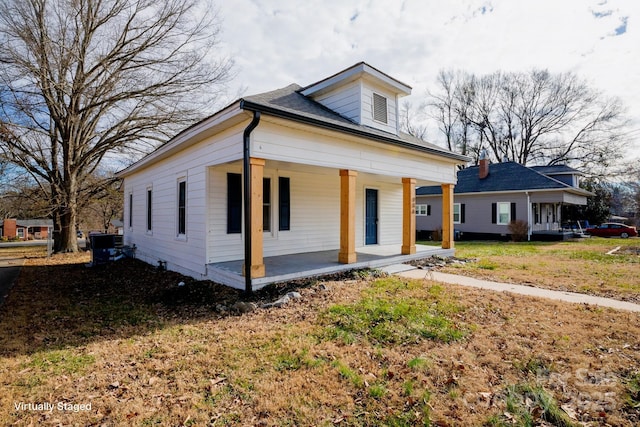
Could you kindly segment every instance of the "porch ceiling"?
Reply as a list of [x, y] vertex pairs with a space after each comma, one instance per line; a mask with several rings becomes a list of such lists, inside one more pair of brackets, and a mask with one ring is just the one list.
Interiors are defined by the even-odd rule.
[[[416, 259], [426, 258], [434, 255], [443, 256], [454, 256], [454, 250], [431, 246], [421, 245], [416, 245], [416, 253], [409, 255], [401, 255], [400, 245], [373, 245], [356, 249], [358, 262], [350, 264], [342, 264], [338, 262], [338, 249], [332, 250], [268, 257], [264, 258], [266, 270], [266, 277], [253, 279], [253, 289], [257, 290], [269, 284], [280, 282], [335, 273], [354, 269], [371, 268], [379, 268]], [[208, 278], [214, 281], [243, 290], [245, 283], [242, 274], [243, 259], [225, 262], [208, 264]]]

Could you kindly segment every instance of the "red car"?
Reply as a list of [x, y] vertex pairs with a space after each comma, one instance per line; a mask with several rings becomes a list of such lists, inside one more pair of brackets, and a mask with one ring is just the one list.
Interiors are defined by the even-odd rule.
[[604, 223], [599, 226], [593, 228], [589, 228], [584, 231], [591, 236], [608, 237], [612, 237], [616, 236], [624, 238], [633, 237], [638, 235], [637, 228], [623, 224], [617, 223]]

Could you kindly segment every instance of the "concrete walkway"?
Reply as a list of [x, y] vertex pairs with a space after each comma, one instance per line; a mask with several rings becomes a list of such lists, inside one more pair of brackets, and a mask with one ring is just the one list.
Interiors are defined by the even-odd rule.
[[394, 267], [399, 271], [388, 271], [392, 274], [396, 274], [399, 276], [414, 279], [423, 279], [484, 289], [501, 292], [507, 292], [574, 303], [594, 305], [635, 312], [640, 312], [640, 305], [623, 301], [577, 293], [558, 291], [528, 286], [495, 282], [463, 276], [444, 273], [436, 271], [417, 269], [403, 270], [398, 266], [389, 266]]

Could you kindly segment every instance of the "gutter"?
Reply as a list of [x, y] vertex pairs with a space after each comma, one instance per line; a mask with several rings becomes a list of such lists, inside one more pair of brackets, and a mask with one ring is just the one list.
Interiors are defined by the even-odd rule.
[[410, 143], [394, 138], [367, 132], [367, 131], [350, 127], [305, 116], [249, 101], [243, 99], [239, 108], [256, 112], [262, 112], [269, 115], [311, 125], [322, 128], [341, 132], [402, 147], [456, 160], [466, 162], [472, 161], [470, 157], [425, 146]]
[[[251, 266], [252, 240], [251, 226], [252, 222], [250, 205], [251, 203], [251, 187], [250, 164], [250, 134], [259, 124], [261, 114], [260, 111], [254, 111], [253, 118], [249, 125], [245, 129], [243, 133], [243, 189], [244, 193], [243, 197], [244, 211], [244, 259], [245, 293], [250, 294], [252, 290]], [[241, 101], [240, 107], [242, 110], [244, 101]]]

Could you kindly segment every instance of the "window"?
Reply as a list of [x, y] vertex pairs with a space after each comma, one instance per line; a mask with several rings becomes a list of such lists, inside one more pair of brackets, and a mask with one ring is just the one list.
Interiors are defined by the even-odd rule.
[[384, 123], [387, 123], [387, 100], [384, 96], [374, 93], [373, 94], [373, 116], [374, 120]]
[[498, 203], [492, 203], [492, 223], [500, 225], [508, 225], [511, 221], [516, 219], [516, 204], [507, 202], [500, 202]]
[[227, 233], [230, 234], [241, 233], [242, 225], [242, 180], [240, 174], [232, 173], [227, 173]]
[[278, 197], [279, 201], [279, 231], [286, 231], [290, 230], [290, 178], [286, 177], [279, 177], [279, 193]]
[[132, 227], [133, 207], [133, 194], [129, 192], [129, 196], [128, 200], [129, 204], [128, 209], [128, 221], [130, 229]]
[[429, 205], [416, 205], [416, 213], [417, 215], [426, 216], [431, 215], [431, 206]]
[[499, 203], [498, 206], [498, 224], [505, 225], [509, 223], [510, 221], [510, 204], [508, 203]]
[[146, 221], [147, 225], [147, 230], [149, 233], [152, 229], [152, 190], [151, 188], [147, 188], [147, 217]]
[[465, 222], [465, 204], [455, 203], [454, 202], [453, 209], [453, 220], [454, 224], [460, 224]]
[[186, 178], [181, 178], [178, 182], [178, 201], [177, 205], [178, 213], [178, 220], [177, 229], [178, 235], [186, 236], [186, 196], [187, 198], [186, 189]]
[[263, 232], [271, 232], [271, 178], [263, 178]]

